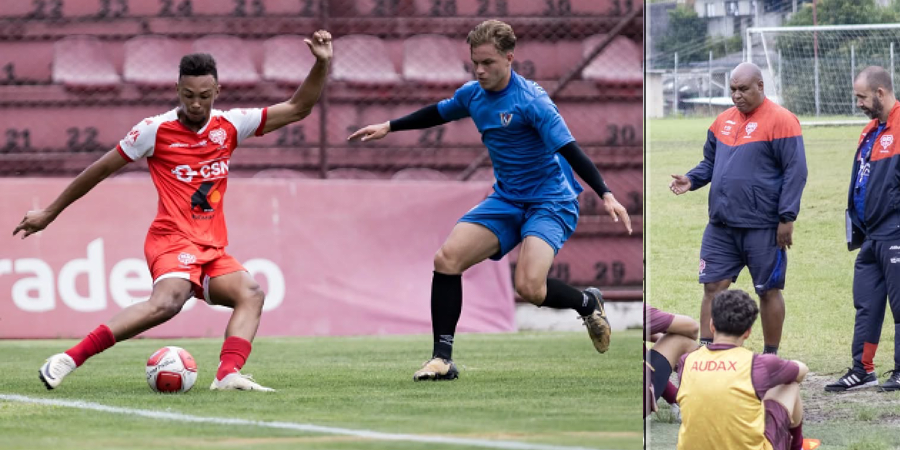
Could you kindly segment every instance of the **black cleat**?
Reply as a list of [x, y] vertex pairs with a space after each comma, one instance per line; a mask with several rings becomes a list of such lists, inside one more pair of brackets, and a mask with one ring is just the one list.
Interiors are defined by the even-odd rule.
[[850, 368], [846, 374], [833, 383], [826, 385], [824, 389], [828, 392], [841, 392], [860, 389], [871, 386], [878, 386], [878, 379], [874, 372], [870, 373], [854, 368]]
[[880, 391], [885, 392], [891, 392], [900, 390], [900, 370], [897, 369], [886, 372], [887, 373], [891, 373], [889, 379], [879, 386]]

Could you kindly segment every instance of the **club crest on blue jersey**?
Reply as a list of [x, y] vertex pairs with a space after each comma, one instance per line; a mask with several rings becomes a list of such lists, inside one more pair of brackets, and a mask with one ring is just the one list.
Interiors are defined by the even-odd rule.
[[508, 113], [500, 113], [499, 116], [500, 114], [501, 123], [503, 127], [507, 127], [510, 123], [512, 119], [513, 115], [514, 114]]

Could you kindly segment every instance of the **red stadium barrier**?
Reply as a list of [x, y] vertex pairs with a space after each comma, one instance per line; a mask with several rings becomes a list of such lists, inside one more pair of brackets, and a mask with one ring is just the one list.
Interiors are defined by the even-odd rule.
[[[433, 256], [457, 219], [489, 192], [488, 183], [332, 180], [233, 179], [229, 184], [228, 206], [230, 238], [229, 253], [239, 259], [268, 292], [259, 335], [344, 335], [430, 332], [430, 288]], [[156, 210], [156, 197], [149, 179], [109, 179], [62, 214], [46, 231], [23, 240], [7, 236], [0, 248], [0, 294], [9, 300], [0, 303], [0, 338], [80, 337], [121, 309], [148, 296], [151, 282], [142, 253], [144, 236]], [[464, 274], [465, 303], [459, 329], [464, 332], [498, 332], [515, 330], [513, 293], [508, 262], [481, 264]], [[0, 181], [0, 223], [13, 227], [27, 210], [48, 204], [69, 181], [58, 179], [4, 179]], [[230, 315], [192, 300], [179, 316], [144, 335], [155, 337], [220, 336]]]

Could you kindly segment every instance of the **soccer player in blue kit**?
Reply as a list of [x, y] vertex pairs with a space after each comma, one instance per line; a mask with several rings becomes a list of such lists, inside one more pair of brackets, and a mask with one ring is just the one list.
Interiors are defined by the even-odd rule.
[[575, 229], [579, 214], [577, 198], [582, 189], [574, 178], [573, 169], [603, 200], [605, 210], [617, 221], [621, 219], [630, 234], [631, 224], [627, 211], [614, 197], [594, 164], [577, 144], [548, 94], [534, 82], [523, 78], [511, 70], [516, 38], [509, 24], [490, 19], [476, 26], [467, 37], [477, 80], [466, 83], [451, 97], [395, 120], [367, 126], [353, 133], [347, 140], [378, 140], [393, 131], [427, 128], [471, 116], [490, 154], [496, 180], [493, 193], [461, 218], [435, 256], [431, 298], [431, 310], [434, 344], [432, 357], [414, 375], [414, 380], [451, 380], [458, 377], [458, 371], [451, 358], [454, 336], [462, 307], [462, 272], [487, 258], [498, 260], [521, 242], [522, 246], [514, 276], [516, 291], [521, 297], [535, 305], [559, 309], [575, 309], [582, 318], [597, 351], [603, 354], [609, 347], [610, 329], [600, 290], [591, 287], [582, 292], [558, 279], [547, 277], [556, 254]]

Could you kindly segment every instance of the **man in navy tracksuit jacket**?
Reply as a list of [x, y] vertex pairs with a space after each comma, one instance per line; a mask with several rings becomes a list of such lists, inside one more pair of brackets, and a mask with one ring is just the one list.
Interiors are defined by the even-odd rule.
[[894, 369], [891, 376], [880, 388], [884, 391], [900, 391], [900, 312], [900, 146], [895, 142], [894, 133], [900, 132], [900, 103], [896, 103], [890, 74], [883, 67], [869, 66], [858, 75], [853, 86], [858, 106], [872, 121], [863, 129], [855, 156], [848, 196], [847, 223], [848, 246], [851, 250], [860, 249], [854, 266], [853, 297], [856, 310], [854, 335], [852, 345], [853, 367], [835, 382], [826, 386], [825, 391], [846, 391], [879, 384], [873, 361], [879, 340], [886, 307], [889, 298], [894, 321]]
[[712, 333], [709, 326], [712, 300], [716, 294], [728, 288], [747, 265], [760, 301], [761, 319], [766, 353], [776, 353], [780, 342], [785, 313], [784, 301], [781, 291], [784, 287], [787, 261], [786, 251], [792, 244], [793, 223], [798, 215], [801, 197], [807, 179], [807, 170], [804, 147], [799, 121], [791, 112], [765, 98], [761, 69], [751, 63], [742, 63], [733, 70], [730, 81], [732, 100], [735, 106], [720, 114], [709, 129], [702, 162], [685, 175], [672, 175], [671, 190], [677, 195], [711, 184], [709, 195], [709, 221], [703, 236], [700, 255], [699, 280], [704, 286], [700, 326], [702, 345], [712, 342]]

